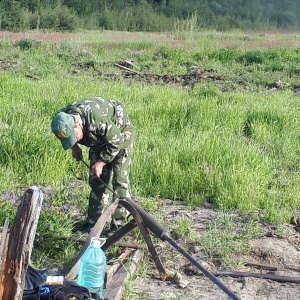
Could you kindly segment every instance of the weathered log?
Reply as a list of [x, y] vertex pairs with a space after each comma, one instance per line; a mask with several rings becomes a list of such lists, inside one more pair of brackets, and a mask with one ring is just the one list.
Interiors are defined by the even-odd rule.
[[124, 264], [128, 258], [128, 257], [133, 251], [133, 249], [125, 249], [125, 253], [124, 251], [119, 257], [117, 262], [116, 262], [112, 265], [108, 265], [106, 266], [105, 283], [105, 287], [109, 286], [109, 285], [112, 281], [113, 276], [114, 276], [117, 272]]
[[2, 263], [5, 258], [6, 250], [7, 252], [7, 248], [8, 232], [9, 220], [10, 219], [6, 218], [4, 226], [2, 229], [1, 235], [0, 246], [0, 277], [1, 279], [2, 269]]
[[127, 281], [130, 277], [135, 271], [137, 266], [137, 263], [142, 256], [142, 252], [140, 250], [136, 250], [133, 255], [131, 260], [129, 261], [128, 262], [126, 266], [122, 266], [114, 275], [111, 282], [103, 291], [103, 297], [104, 299], [108, 299], [121, 300], [124, 290], [124, 286]]
[[2, 272], [0, 280], [0, 299], [11, 300], [21, 300], [22, 298], [24, 287], [24, 283], [25, 276], [31, 255], [34, 240], [38, 221], [41, 209], [43, 198], [43, 194], [35, 185], [25, 191], [19, 204], [15, 218], [9, 235], [6, 254], [2, 263]]

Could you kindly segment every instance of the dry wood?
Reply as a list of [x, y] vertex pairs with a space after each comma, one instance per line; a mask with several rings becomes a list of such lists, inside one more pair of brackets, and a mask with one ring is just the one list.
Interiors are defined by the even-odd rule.
[[132, 67], [134, 67], [133, 61], [132, 63], [130, 60], [125, 59], [124, 62]]
[[249, 272], [229, 271], [225, 270], [218, 270], [216, 274], [217, 275], [221, 275], [235, 277], [251, 277], [264, 279], [268, 279], [279, 282], [285, 282], [296, 283], [300, 283], [300, 277], [283, 276], [279, 275], [271, 274], [251, 273]]
[[264, 269], [272, 271], [274, 271], [278, 270], [278, 268], [274, 266], [266, 265], [255, 263], [248, 262], [244, 262], [245, 265], [247, 266], [251, 266]]
[[2, 264], [2, 272], [0, 280], [0, 299], [11, 300], [21, 300], [22, 298], [24, 287], [24, 281], [31, 254], [37, 226], [43, 199], [43, 194], [37, 187], [33, 186], [25, 191], [17, 210], [16, 216], [9, 235], [7, 249], [5, 259]]
[[131, 73], [136, 74], [141, 74], [137, 71], [135, 71], [123, 66], [116, 63], [114, 65], [119, 68], [123, 69]]
[[2, 229], [0, 244], [0, 277], [1, 279], [2, 269], [2, 263], [5, 259], [5, 255], [7, 250], [8, 232], [9, 220], [10, 219], [6, 218], [4, 226]]
[[284, 269], [293, 271], [298, 272], [300, 272], [300, 269], [298, 268], [297, 268], [290, 266], [285, 266]]
[[112, 279], [115, 274], [124, 264], [126, 259], [133, 251], [133, 249], [126, 249], [119, 257], [117, 262], [110, 266], [109, 264], [106, 268], [105, 285], [106, 288], [111, 283]]
[[[0, 227], [0, 232], [1, 234], [4, 229], [5, 231], [5, 227]], [[9, 229], [8, 228], [7, 233], [9, 233]]]
[[122, 266], [118, 271], [113, 277], [113, 279], [109, 286], [104, 289], [103, 293], [103, 297], [104, 299], [108, 299], [121, 300], [124, 290], [124, 285], [136, 269], [136, 267], [137, 263], [142, 256], [142, 252], [140, 250], [136, 250], [134, 253], [130, 262], [128, 262], [127, 266]]
[[300, 272], [300, 269], [290, 266], [284, 266], [283, 268], [279, 268], [275, 266], [265, 265], [256, 263], [248, 262], [244, 262], [245, 265], [251, 266], [264, 269], [267, 270], [274, 271], [278, 271], [289, 270], [293, 271]]
[[85, 251], [89, 246], [92, 238], [95, 237], [99, 237], [102, 232], [105, 225], [107, 221], [108, 221], [118, 205], [119, 200], [115, 200], [102, 214], [97, 221], [91, 231], [87, 238], [83, 247], [77, 256], [75, 260], [75, 264], [74, 265], [66, 276], [67, 281], [68, 280], [74, 280], [77, 276], [79, 272], [80, 263], [81, 257]]

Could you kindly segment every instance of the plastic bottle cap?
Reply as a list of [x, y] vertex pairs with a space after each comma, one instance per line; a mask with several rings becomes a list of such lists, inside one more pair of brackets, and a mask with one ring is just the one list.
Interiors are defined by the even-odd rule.
[[105, 244], [106, 240], [105, 238], [93, 237], [92, 238], [90, 244], [90, 246], [92, 246], [96, 248], [101, 248], [103, 244], [104, 245]]
[[100, 248], [101, 247], [101, 243], [100, 240], [94, 239], [91, 241], [91, 246], [93, 246], [95, 248]]

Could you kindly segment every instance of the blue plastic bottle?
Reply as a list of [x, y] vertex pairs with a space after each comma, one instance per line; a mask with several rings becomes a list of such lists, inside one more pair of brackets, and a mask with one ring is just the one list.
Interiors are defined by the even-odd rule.
[[81, 258], [80, 267], [77, 283], [89, 289], [92, 294], [96, 294], [101, 297], [103, 293], [104, 283], [106, 264], [106, 257], [104, 252], [100, 247], [105, 243], [105, 239], [97, 238], [92, 238], [89, 246], [82, 256]]

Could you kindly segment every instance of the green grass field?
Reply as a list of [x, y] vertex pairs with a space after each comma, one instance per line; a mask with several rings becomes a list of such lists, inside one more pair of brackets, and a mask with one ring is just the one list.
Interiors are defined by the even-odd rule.
[[[300, 211], [299, 154], [300, 150], [299, 119], [299, 106], [300, 96], [294, 93], [299, 84], [300, 60], [300, 41], [297, 33], [244, 33], [240, 32], [224, 33], [214, 32], [165, 34], [113, 32], [81, 32], [55, 42], [40, 39], [38, 33], [19, 40], [13, 40], [4, 35], [0, 41], [0, 136], [0, 162], [2, 171], [0, 175], [0, 222], [4, 223], [6, 216], [13, 220], [19, 199], [28, 186], [39, 185], [44, 191], [44, 201], [37, 232], [33, 260], [38, 267], [57, 261], [65, 268], [70, 258], [77, 253], [80, 246], [68, 241], [54, 241], [44, 236], [53, 234], [70, 235], [76, 219], [73, 214], [75, 210], [85, 211], [89, 192], [86, 167], [72, 159], [70, 151], [64, 151], [50, 129], [51, 117], [63, 106], [78, 99], [95, 96], [101, 96], [108, 99], [119, 99], [125, 103], [135, 127], [135, 146], [131, 177], [133, 195], [144, 199], [143, 203], [151, 212], [151, 205], [147, 205], [147, 199], [167, 198], [185, 202], [192, 207], [207, 202], [212, 203], [214, 208], [224, 210], [237, 210], [243, 213], [260, 214], [265, 221], [276, 224], [289, 223], [290, 217]], [[133, 70], [140, 74], [125, 76], [126, 71], [113, 65], [128, 60], [133, 61]], [[64, 189], [67, 184], [77, 179], [82, 180], [82, 185], [69, 189]], [[193, 74], [192, 80], [183, 82], [173, 79], [186, 74]], [[162, 81], [163, 75], [172, 75], [173, 81], [167, 84]], [[198, 69], [202, 77], [194, 76]], [[83, 153], [87, 162], [87, 150]]]

